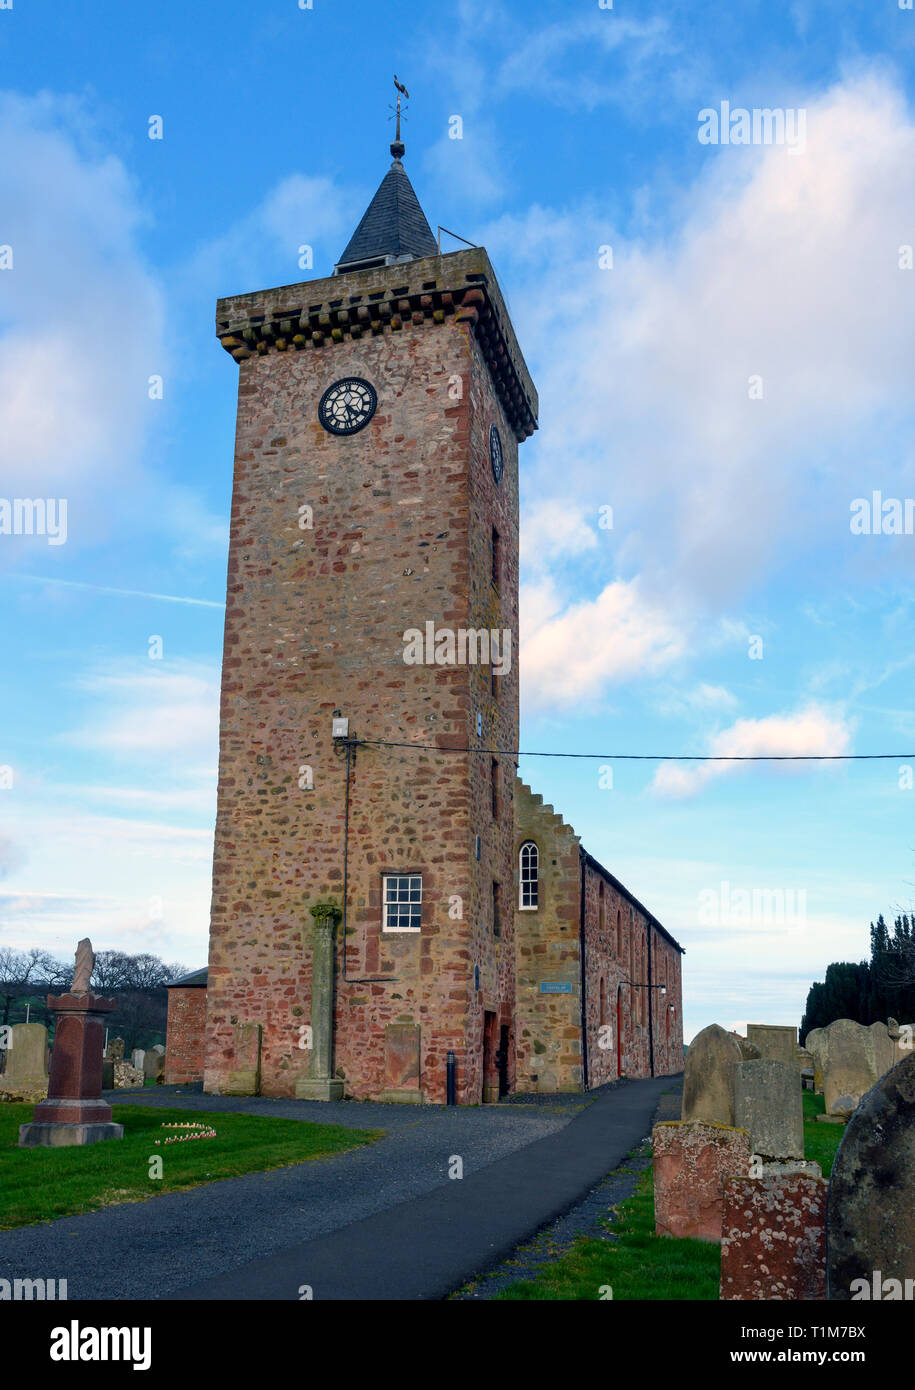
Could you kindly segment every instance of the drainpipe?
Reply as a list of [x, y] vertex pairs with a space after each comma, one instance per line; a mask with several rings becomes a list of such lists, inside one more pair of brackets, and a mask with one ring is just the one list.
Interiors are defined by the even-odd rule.
[[580, 960], [581, 982], [580, 988], [581, 998], [581, 1030], [583, 1086], [586, 1092], [589, 1088], [588, 1040], [587, 1036], [586, 959], [585, 924], [585, 858], [580, 848]]
[[652, 930], [650, 922], [647, 922], [647, 968], [648, 1000], [648, 1016], [650, 1072], [651, 1077], [655, 1076], [653, 1030], [653, 1001], [652, 974]]
[[355, 739], [346, 739], [346, 774], [345, 797], [342, 901], [342, 919], [341, 926], [343, 947], [342, 952], [342, 978], [348, 983], [388, 982], [397, 980], [397, 976], [377, 977], [350, 977], [347, 973], [347, 908], [348, 886], [348, 847], [350, 788], [351, 774], [354, 758], [354, 751], [359, 741]]

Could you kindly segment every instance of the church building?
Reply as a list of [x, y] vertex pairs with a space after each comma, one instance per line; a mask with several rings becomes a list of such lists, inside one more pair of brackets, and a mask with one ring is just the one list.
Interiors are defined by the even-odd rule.
[[240, 372], [221, 698], [218, 796], [208, 970], [170, 988], [167, 1078], [201, 1076], [206, 1092], [471, 1104], [519, 1091], [583, 1089], [617, 1077], [675, 1073], [682, 1068], [681, 949], [655, 918], [582, 848], [571, 829], [518, 779], [519, 715], [518, 623], [519, 447], [537, 428], [538, 399], [491, 263], [480, 246], [442, 253], [405, 172], [399, 130], [390, 167], [330, 277], [219, 300], [216, 332]]

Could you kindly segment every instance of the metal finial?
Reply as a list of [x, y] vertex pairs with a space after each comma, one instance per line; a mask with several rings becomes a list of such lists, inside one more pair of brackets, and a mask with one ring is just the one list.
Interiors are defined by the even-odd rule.
[[405, 151], [405, 147], [401, 139], [401, 95], [409, 101], [409, 94], [405, 86], [401, 84], [395, 73], [394, 82], [397, 92], [395, 140], [390, 144], [390, 150], [393, 158], [397, 160], [401, 159]]

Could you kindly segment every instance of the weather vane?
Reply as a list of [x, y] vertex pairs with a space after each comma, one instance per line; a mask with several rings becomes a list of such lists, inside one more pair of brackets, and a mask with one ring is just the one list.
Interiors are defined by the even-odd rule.
[[[409, 101], [409, 94], [405, 86], [401, 84], [395, 73], [394, 78], [394, 84], [397, 91], [396, 108], [396, 121], [395, 139], [390, 148], [392, 156], [396, 159], [401, 159], [406, 149], [401, 139], [401, 117], [402, 113], [401, 102], [401, 96]], [[404, 108], [403, 117], [406, 121], [406, 106]]]

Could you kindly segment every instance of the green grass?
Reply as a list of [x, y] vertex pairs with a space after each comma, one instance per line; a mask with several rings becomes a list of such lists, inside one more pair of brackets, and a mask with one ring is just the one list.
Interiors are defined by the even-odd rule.
[[[611, 1241], [583, 1238], [574, 1242], [567, 1252], [539, 1267], [537, 1278], [521, 1281], [496, 1295], [498, 1299], [512, 1301], [566, 1300], [575, 1301], [601, 1299], [601, 1289], [612, 1288], [614, 1301], [651, 1300], [695, 1301], [719, 1299], [720, 1246], [689, 1239], [674, 1239], [655, 1236], [652, 1169], [643, 1171], [634, 1194], [615, 1209], [615, 1219], [604, 1223], [617, 1239]], [[819, 1163], [825, 1178], [829, 1175], [845, 1126], [817, 1123], [814, 1117], [825, 1110], [824, 1097], [803, 1092], [805, 1158]]]
[[823, 1096], [805, 1090], [803, 1094], [804, 1124], [804, 1147], [805, 1159], [819, 1162], [824, 1177], [829, 1178], [837, 1149], [845, 1130], [845, 1124], [819, 1123], [815, 1121], [816, 1114], [825, 1112], [825, 1101]]
[[[377, 1140], [384, 1132], [232, 1113], [117, 1105], [114, 1119], [124, 1125], [124, 1138], [81, 1147], [19, 1149], [18, 1126], [33, 1119], [33, 1105], [6, 1103], [0, 1105], [0, 1230], [93, 1211], [111, 1205], [142, 1200], [216, 1180], [332, 1156]], [[215, 1129], [217, 1138], [165, 1145], [164, 1138], [185, 1131], [162, 1129], [163, 1123], [201, 1121]], [[150, 1178], [150, 1156], [162, 1156], [162, 1179]]]
[[720, 1246], [690, 1239], [676, 1240], [655, 1236], [652, 1169], [643, 1171], [633, 1195], [617, 1207], [615, 1219], [607, 1225], [617, 1238], [611, 1241], [582, 1237], [557, 1261], [543, 1265], [537, 1279], [518, 1282], [495, 1297], [508, 1301], [597, 1300], [607, 1296], [600, 1291], [610, 1286], [614, 1301], [651, 1300], [697, 1301], [718, 1299], [720, 1267]]

